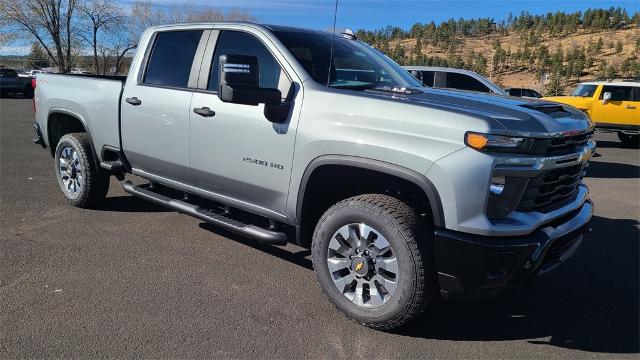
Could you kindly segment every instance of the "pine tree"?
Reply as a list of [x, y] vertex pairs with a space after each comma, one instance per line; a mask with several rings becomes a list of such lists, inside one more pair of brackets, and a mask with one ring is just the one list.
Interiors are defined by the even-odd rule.
[[600, 53], [602, 50], [604, 46], [604, 42], [602, 38], [603, 37], [599, 37], [597, 41], [594, 49], [596, 53]]
[[620, 54], [623, 50], [623, 45], [621, 41], [619, 39], [616, 43], [615, 48], [615, 52], [616, 54]]
[[393, 52], [393, 58], [398, 64], [403, 65], [404, 65], [405, 61], [405, 50], [403, 46], [398, 42], [395, 47], [394, 51]]
[[421, 54], [422, 54], [422, 42], [420, 37], [418, 36], [416, 40], [416, 43], [413, 49], [414, 58], [417, 59], [419, 59]]
[[30, 52], [27, 57], [27, 67], [34, 69], [40, 69], [45, 67], [49, 67], [50, 65], [48, 58], [42, 46], [38, 42], [34, 42], [31, 47]]
[[565, 79], [560, 72], [554, 71], [551, 75], [549, 84], [545, 87], [545, 92], [547, 96], [556, 96], [563, 95], [566, 87]]

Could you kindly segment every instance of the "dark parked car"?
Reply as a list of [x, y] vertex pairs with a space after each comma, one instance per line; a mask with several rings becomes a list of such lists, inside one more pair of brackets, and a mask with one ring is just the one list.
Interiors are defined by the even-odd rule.
[[29, 98], [33, 98], [32, 77], [19, 77], [18, 72], [13, 69], [2, 68], [0, 71], [0, 96], [5, 97], [11, 93], [22, 93], [25, 97]]
[[540, 98], [544, 97], [541, 94], [534, 90], [525, 88], [508, 88], [504, 90], [511, 96], [519, 97], [536, 98]]

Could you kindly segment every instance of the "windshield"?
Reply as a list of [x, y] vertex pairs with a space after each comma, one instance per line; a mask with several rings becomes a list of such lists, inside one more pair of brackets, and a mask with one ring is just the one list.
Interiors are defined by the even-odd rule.
[[592, 97], [597, 89], [597, 85], [588, 85], [580, 84], [582, 85], [578, 85], [578, 86], [572, 94], [572, 96], [588, 97]]
[[276, 31], [275, 35], [279, 38], [315, 81], [324, 85], [328, 83], [330, 87], [359, 90], [403, 87], [407, 88], [423, 86], [422, 84], [405, 70], [386, 56], [365, 43], [338, 35], [334, 36], [333, 59], [329, 76], [329, 60], [331, 56], [332, 38], [331, 34], [304, 32]]

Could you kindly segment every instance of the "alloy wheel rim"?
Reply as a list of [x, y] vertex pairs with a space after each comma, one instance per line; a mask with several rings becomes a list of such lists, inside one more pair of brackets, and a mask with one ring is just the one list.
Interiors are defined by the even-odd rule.
[[343, 226], [333, 234], [328, 246], [327, 263], [329, 272], [335, 286], [349, 301], [358, 306], [370, 308], [378, 307], [387, 303], [396, 292], [399, 276], [398, 265], [395, 253], [390, 244], [379, 231], [363, 223], [353, 223]]
[[64, 189], [70, 195], [74, 196], [80, 192], [84, 185], [84, 169], [79, 159], [77, 152], [71, 147], [65, 147], [62, 151], [59, 157], [59, 172]]

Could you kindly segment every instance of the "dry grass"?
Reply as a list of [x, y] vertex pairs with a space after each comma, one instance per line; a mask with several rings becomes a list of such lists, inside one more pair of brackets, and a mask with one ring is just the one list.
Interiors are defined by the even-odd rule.
[[[560, 46], [565, 54], [570, 50], [578, 46], [587, 47], [591, 39], [595, 44], [601, 36], [604, 42], [603, 50], [594, 57], [594, 65], [588, 72], [589, 74], [579, 80], [591, 80], [597, 77], [597, 70], [603, 60], [618, 68], [624, 59], [634, 57], [639, 58], [634, 46], [640, 35], [640, 28], [632, 28], [622, 30], [598, 32], [589, 32], [581, 31], [567, 36], [559, 37], [544, 36], [542, 43], [546, 45], [552, 53]], [[505, 50], [510, 48], [513, 53], [520, 49], [522, 42], [518, 34], [511, 33], [506, 35], [495, 34], [483, 37], [463, 39], [463, 42], [456, 54], [466, 58], [471, 51], [483, 54], [490, 64], [493, 53], [493, 45], [497, 38]], [[503, 87], [527, 87], [541, 91], [544, 87], [536, 74], [524, 71], [508, 72], [500, 74]], [[438, 56], [446, 59], [448, 54], [439, 48], [423, 43], [422, 48], [422, 53], [431, 57]], [[415, 39], [401, 40], [402, 45], [409, 54], [415, 45]], [[623, 45], [622, 53], [616, 55], [615, 48], [610, 48], [610, 44], [617, 42], [621, 41]], [[498, 74], [493, 73], [488, 76], [492, 81], [497, 81]], [[568, 86], [578, 83], [578, 79], [572, 79]], [[391, 47], [396, 46], [393, 41]]]

